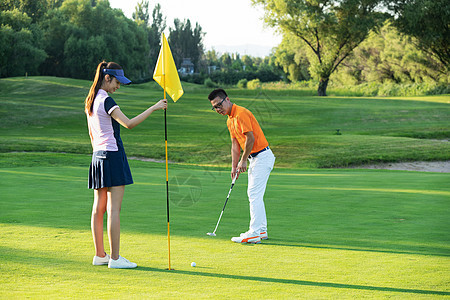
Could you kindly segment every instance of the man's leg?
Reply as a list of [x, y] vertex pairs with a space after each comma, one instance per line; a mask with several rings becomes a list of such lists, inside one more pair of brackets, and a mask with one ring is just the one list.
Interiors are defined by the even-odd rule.
[[247, 190], [250, 206], [250, 216], [251, 218], [249, 231], [259, 233], [267, 231], [267, 221], [264, 200], [264, 195], [271, 170], [273, 169], [275, 158], [270, 150], [268, 150], [251, 159], [248, 171], [248, 190]]

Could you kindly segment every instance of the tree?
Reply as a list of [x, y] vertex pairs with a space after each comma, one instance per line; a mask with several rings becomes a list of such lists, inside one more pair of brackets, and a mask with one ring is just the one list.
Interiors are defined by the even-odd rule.
[[[131, 79], [135, 80], [149, 77], [149, 63], [146, 57], [148, 50], [147, 36], [143, 28], [124, 16], [122, 11], [111, 8], [107, 0], [92, 1], [88, 0], [65, 0], [61, 6], [49, 11], [46, 20], [41, 24], [44, 34], [45, 49], [49, 56], [42, 68], [42, 74], [62, 76], [84, 79], [92, 79], [96, 65], [102, 60], [115, 61], [123, 67]], [[97, 25], [107, 19], [103, 26]]]
[[220, 58], [221, 64], [225, 70], [229, 70], [227, 69], [231, 68], [232, 63], [232, 59], [229, 53], [225, 52]]
[[39, 21], [45, 14], [48, 8], [49, 4], [53, 4], [45, 0], [2, 0], [0, 3], [0, 10], [4, 11], [17, 9], [21, 12], [27, 14], [28, 17], [30, 17], [33, 23]]
[[41, 75], [64, 76], [64, 70], [63, 66], [64, 60], [64, 46], [67, 39], [68, 39], [73, 26], [69, 21], [67, 15], [63, 13], [60, 9], [52, 9], [47, 13], [46, 18], [42, 21], [40, 25], [44, 33], [43, 38], [44, 49], [47, 54], [47, 58], [39, 67]]
[[367, 39], [363, 42], [343, 64], [343, 66], [338, 72], [333, 75], [333, 82], [338, 81], [345, 85], [352, 84], [359, 84], [365, 82], [416, 83], [446, 81], [449, 77], [438, 71], [442, 68], [442, 63], [427, 52], [421, 50], [411, 41], [415, 38], [400, 34], [396, 28], [392, 26], [392, 22], [389, 19], [377, 34], [371, 33]]
[[146, 31], [149, 50], [147, 59], [149, 63], [150, 68], [149, 72], [153, 73], [154, 68], [156, 65], [159, 53], [160, 48], [161, 34], [165, 30], [166, 26], [166, 19], [163, 15], [161, 11], [161, 6], [159, 3], [154, 6], [152, 13], [152, 17], [150, 20], [149, 11], [149, 1], [143, 0], [135, 6], [135, 11], [132, 16], [134, 21], [141, 27]]
[[135, 10], [132, 15], [132, 19], [140, 25], [141, 23], [145, 26], [148, 26], [149, 22], [149, 2], [144, 0], [140, 1], [142, 2], [137, 3]]
[[307, 45], [294, 36], [290, 34], [286, 34], [283, 39], [280, 45], [276, 49], [274, 56], [276, 65], [282, 68], [287, 77], [286, 79], [293, 82], [297, 81], [310, 80], [310, 75], [308, 69], [310, 65], [307, 56]]
[[178, 19], [174, 19], [174, 28], [170, 28], [169, 41], [176, 65], [180, 67], [183, 58], [190, 58], [195, 67], [196, 71], [199, 68], [202, 57], [204, 54], [203, 42], [203, 38], [204, 34], [200, 25], [197, 22], [195, 28], [192, 28], [190, 20], [188, 19], [182, 22]]
[[450, 67], [450, 1], [446, 0], [391, 0], [386, 3], [393, 13], [394, 17], [394, 25], [404, 34], [409, 35], [415, 38], [418, 46], [425, 51], [429, 52], [436, 56], [441, 62], [443, 66], [441, 71], [448, 74]]
[[240, 58], [240, 55], [237, 53], [236, 52], [233, 56], [233, 61], [231, 67], [232, 70], [238, 71], [242, 71], [244, 65]]
[[40, 64], [45, 60], [46, 56], [40, 41], [40, 29], [31, 24], [32, 20], [27, 14], [22, 12], [17, 9], [0, 11], [0, 77], [23, 76], [27, 73], [31, 75], [36, 75]]
[[205, 58], [208, 63], [209, 66], [213, 66], [220, 67], [219, 54], [214, 48], [212, 50], [208, 50], [205, 55]]
[[152, 13], [152, 23], [150, 27], [148, 32], [149, 54], [150, 65], [152, 70], [156, 65], [159, 53], [160, 48], [161, 36], [164, 31], [166, 27], [166, 19], [163, 15], [161, 11], [161, 6], [158, 2], [155, 6]]
[[265, 11], [265, 22], [271, 26], [276, 27], [284, 34], [292, 34], [307, 44], [312, 54], [310, 61], [311, 65], [310, 70], [311, 74], [319, 80], [318, 95], [325, 96], [328, 83], [331, 75], [361, 42], [365, 40], [371, 30], [376, 28], [383, 22], [383, 15], [377, 12], [377, 7], [382, 0], [252, 0], [254, 5], [262, 5]]
[[244, 55], [242, 58], [242, 62], [244, 65], [246, 71], [254, 71], [255, 69], [253, 65], [253, 61], [252, 57], [248, 55]]

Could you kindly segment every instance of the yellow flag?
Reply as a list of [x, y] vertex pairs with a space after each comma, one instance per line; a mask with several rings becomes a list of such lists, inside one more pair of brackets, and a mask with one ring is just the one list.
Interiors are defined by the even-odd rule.
[[153, 79], [166, 91], [173, 100], [175, 102], [182, 96], [184, 92], [181, 85], [178, 73], [173, 58], [169, 45], [165, 37], [164, 33], [162, 33], [161, 47], [158, 59], [155, 70], [153, 75]]

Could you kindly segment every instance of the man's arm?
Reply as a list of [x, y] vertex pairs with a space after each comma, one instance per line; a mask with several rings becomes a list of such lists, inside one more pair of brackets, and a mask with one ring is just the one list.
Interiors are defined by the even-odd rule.
[[236, 174], [238, 164], [241, 150], [240, 146], [236, 138], [231, 138], [232, 145], [231, 146], [232, 167], [231, 174], [231, 178], [233, 179]]
[[247, 170], [247, 161], [248, 157], [250, 154], [254, 144], [255, 140], [254, 135], [252, 131], [250, 131], [245, 133], [246, 138], [245, 147], [245, 148], [242, 155], [237, 167], [237, 171], [240, 173], [241, 172], [246, 172]]

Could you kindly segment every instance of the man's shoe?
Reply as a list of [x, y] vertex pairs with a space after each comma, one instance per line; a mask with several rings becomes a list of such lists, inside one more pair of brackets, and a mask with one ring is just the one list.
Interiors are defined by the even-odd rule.
[[107, 253], [104, 257], [94, 256], [93, 261], [93, 265], [105, 265], [109, 263], [110, 257]]
[[260, 235], [261, 240], [266, 240], [268, 239], [268, 235], [266, 230], [265, 232], [260, 232], [259, 237]]
[[109, 261], [108, 268], [126, 269], [130, 268], [134, 268], [138, 267], [136, 263], [133, 263], [124, 258], [120, 256], [119, 257], [117, 260], [115, 260], [111, 258]]
[[241, 236], [238, 237], [232, 237], [231, 241], [238, 243], [252, 243], [254, 244], [261, 243], [261, 239], [259, 235], [253, 232], [246, 232], [239, 235]]

